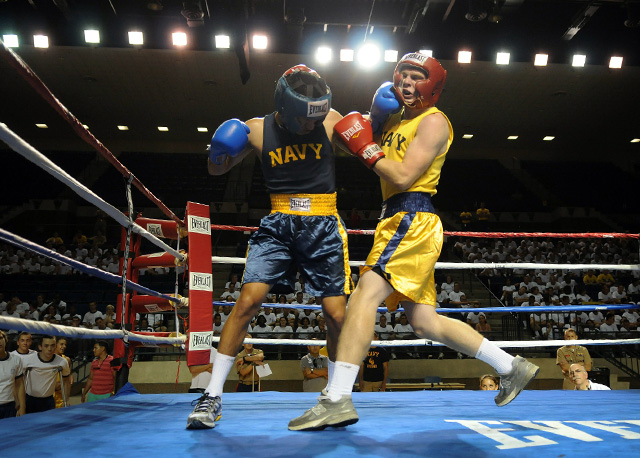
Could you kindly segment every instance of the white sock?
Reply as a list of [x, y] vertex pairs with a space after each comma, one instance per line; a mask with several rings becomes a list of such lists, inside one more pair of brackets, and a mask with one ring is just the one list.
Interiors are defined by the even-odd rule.
[[235, 360], [235, 357], [217, 353], [214, 360], [211, 379], [208, 386], [205, 391], [212, 397], [222, 396], [224, 383]]
[[334, 372], [331, 383], [328, 390], [330, 399], [333, 401], [337, 401], [344, 395], [351, 395], [355, 381], [358, 375], [360, 366], [340, 361], [336, 361]]
[[334, 372], [335, 370], [335, 362], [330, 360], [329, 359], [328, 368], [328, 376], [327, 385], [326, 387], [328, 392], [328, 387], [329, 387], [332, 381]]
[[482, 343], [475, 357], [476, 358], [492, 366], [500, 376], [509, 373], [512, 369], [512, 365], [513, 357], [485, 338]]

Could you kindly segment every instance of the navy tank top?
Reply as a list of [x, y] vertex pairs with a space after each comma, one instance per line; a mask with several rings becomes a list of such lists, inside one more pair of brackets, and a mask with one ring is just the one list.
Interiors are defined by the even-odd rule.
[[335, 161], [333, 149], [324, 127], [320, 125], [310, 133], [306, 135], [294, 135], [276, 123], [275, 112], [264, 117], [262, 161], [261, 165], [267, 189], [274, 194], [298, 194], [302, 193], [317, 194], [326, 194], [335, 192]]

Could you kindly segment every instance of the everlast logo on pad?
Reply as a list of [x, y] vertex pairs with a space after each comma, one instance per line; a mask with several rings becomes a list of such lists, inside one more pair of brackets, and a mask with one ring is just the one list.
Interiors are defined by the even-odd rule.
[[189, 351], [204, 350], [210, 350], [212, 343], [212, 331], [207, 331], [203, 332], [189, 332]]
[[423, 64], [426, 60], [429, 57], [424, 55], [415, 53], [412, 53], [404, 57], [407, 60], [413, 60], [417, 61], [421, 64]]
[[316, 102], [312, 101], [307, 103], [307, 113], [306, 117], [314, 118], [315, 117], [323, 117], [327, 115], [329, 111], [329, 102], [330, 101], [326, 100]]
[[193, 232], [207, 235], [211, 235], [210, 220], [207, 218], [189, 215], [188, 220], [188, 228], [189, 232]]
[[212, 274], [193, 272], [190, 275], [190, 290], [203, 291], [212, 291]]
[[311, 198], [290, 198], [290, 210], [294, 211], [311, 212]]
[[347, 142], [353, 137], [357, 137], [358, 136], [360, 131], [364, 130], [364, 128], [360, 123], [359, 121], [356, 121], [354, 125], [341, 134]]
[[147, 231], [152, 234], [158, 237], [164, 237], [161, 226], [160, 224], [156, 224], [150, 223], [148, 224], [147, 225]]

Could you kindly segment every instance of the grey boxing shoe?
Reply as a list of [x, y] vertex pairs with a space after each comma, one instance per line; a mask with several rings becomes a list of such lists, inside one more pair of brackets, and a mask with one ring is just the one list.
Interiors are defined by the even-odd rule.
[[513, 369], [508, 374], [500, 376], [500, 390], [498, 394], [495, 398], [495, 403], [499, 406], [504, 406], [513, 400], [536, 376], [539, 370], [539, 367], [529, 362], [524, 357], [516, 356], [512, 363]]
[[356, 411], [353, 405], [350, 395], [343, 395], [339, 400], [334, 402], [327, 396], [323, 393], [318, 399], [318, 404], [311, 409], [307, 410], [304, 414], [294, 419], [289, 422], [288, 429], [294, 431], [303, 431], [322, 430], [328, 427], [338, 427], [347, 426], [356, 423], [359, 419]]
[[187, 423], [187, 429], [211, 429], [215, 427], [215, 422], [221, 418], [221, 399], [219, 396], [211, 397], [205, 392], [196, 402], [193, 412], [188, 416]]

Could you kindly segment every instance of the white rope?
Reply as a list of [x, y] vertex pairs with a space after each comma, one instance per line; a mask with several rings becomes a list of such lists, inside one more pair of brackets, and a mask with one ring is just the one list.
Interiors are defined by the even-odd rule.
[[[0, 123], [0, 138], [10, 147], [16, 152], [48, 173], [67, 185], [77, 194], [89, 202], [95, 205], [113, 218], [125, 228], [130, 224], [129, 219], [117, 209], [105, 201], [79, 182], [17, 135], [2, 123]], [[169, 253], [178, 259], [183, 260], [183, 255], [150, 233], [140, 226], [134, 223], [132, 230], [163, 250]]]
[[[597, 269], [602, 269], [626, 271], [635, 271], [640, 270], [640, 265], [632, 264], [555, 264], [533, 263], [476, 263], [454, 262], [437, 262], [435, 266], [438, 269], [483, 269], [487, 268], [496, 269], [525, 269], [529, 270], [538, 269], [580, 270]], [[212, 256], [212, 263], [217, 264], [246, 264], [246, 258], [238, 257], [232, 257]], [[364, 265], [366, 261], [349, 261], [350, 266], [355, 267]]]
[[158, 344], [183, 344], [187, 338], [183, 335], [176, 337], [161, 337], [139, 334], [132, 332], [126, 332], [122, 330], [107, 330], [91, 329], [52, 324], [44, 322], [4, 316], [0, 316], [0, 328], [20, 331], [24, 331], [48, 335], [63, 336], [71, 338], [92, 339], [100, 338], [115, 339], [121, 339], [126, 337], [131, 341], [144, 342]]
[[[318, 345], [323, 346], [327, 344], [326, 340], [294, 339], [279, 339], [251, 338], [244, 340], [244, 343], [258, 345], [286, 345], [295, 346]], [[503, 348], [552, 347], [560, 347], [569, 344], [569, 341], [563, 340], [536, 340], [528, 341], [490, 341], [499, 347]], [[387, 347], [422, 346], [446, 346], [445, 344], [427, 339], [415, 339], [413, 340], [386, 340], [372, 341], [376, 346]], [[591, 340], [587, 339], [577, 340], [571, 340], [570, 345], [599, 345], [640, 344], [640, 338], [633, 339], [609, 339]], [[219, 342], [220, 337], [213, 337], [213, 342]]]

